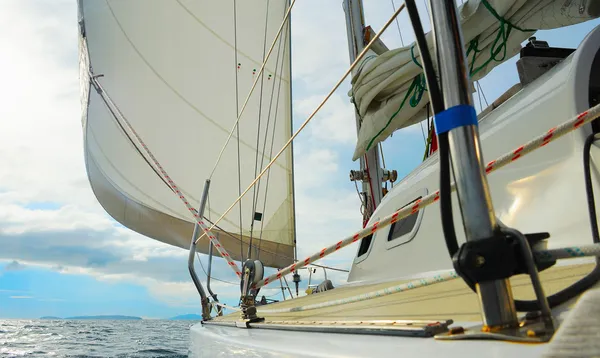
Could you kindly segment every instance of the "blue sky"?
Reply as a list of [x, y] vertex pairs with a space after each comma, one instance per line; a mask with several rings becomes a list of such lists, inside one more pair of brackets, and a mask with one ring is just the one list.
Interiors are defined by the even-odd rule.
[[149, 298], [148, 290], [143, 286], [114, 282], [103, 282], [85, 274], [65, 274], [52, 270], [36, 267], [19, 267], [13, 262], [0, 264], [2, 288], [0, 288], [0, 317], [11, 318], [36, 317], [47, 316], [104, 315], [117, 313], [138, 316], [145, 316], [153, 312], [160, 312], [161, 317], [174, 316], [194, 309], [190, 307], [186, 310], [181, 307], [170, 307]]
[[[6, 85], [0, 86], [0, 119], [0, 293], [0, 318], [34, 318], [47, 315], [57, 316], [119, 314], [158, 318], [199, 311], [199, 300], [186, 270], [187, 251], [147, 239], [124, 228], [109, 217], [96, 201], [90, 189], [83, 164], [78, 72], [76, 6], [73, 0], [3, 0], [0, 5], [0, 48], [6, 49], [0, 59], [0, 77]], [[351, 160], [355, 137], [353, 110], [346, 94], [350, 86], [347, 80], [296, 142], [297, 199], [299, 256], [308, 254], [360, 227], [360, 215], [354, 185], [348, 181], [348, 170], [358, 168]], [[294, 114], [297, 127], [329, 90], [348, 66], [345, 24], [340, 1], [303, 0], [298, 2], [293, 12]], [[397, 133], [384, 143], [387, 165], [403, 176], [420, 163], [423, 151], [422, 131], [416, 126]], [[490, 102], [519, 80], [514, 65], [516, 59], [512, 59], [480, 81]], [[599, 21], [595, 20], [558, 31], [541, 31], [536, 35], [554, 46], [575, 47]], [[377, 31], [393, 11], [389, 2], [366, 2], [366, 20]], [[214, 281], [214, 290], [230, 304], [236, 304], [237, 286]], [[349, 248], [325, 260], [326, 264], [347, 268], [357, 248]], [[401, 46], [395, 24], [382, 37], [390, 49]], [[413, 40], [406, 13], [402, 13], [399, 20], [405, 44]], [[223, 262], [217, 259], [214, 271], [219, 278], [234, 281]], [[277, 289], [265, 289], [265, 294], [278, 298]], [[332, 274], [335, 283], [343, 282], [344, 274]]]

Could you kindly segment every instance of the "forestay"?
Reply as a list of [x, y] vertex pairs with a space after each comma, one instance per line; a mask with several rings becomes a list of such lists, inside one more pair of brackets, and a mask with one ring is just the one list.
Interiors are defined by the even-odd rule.
[[[118, 109], [112, 113], [92, 86], [82, 86], [83, 117], [85, 153], [88, 176], [96, 197], [110, 215], [127, 227], [149, 237], [184, 248], [189, 248], [194, 221], [185, 207], [156, 172], [131, 134], [118, 123], [119, 111], [124, 115], [193, 205], [198, 205], [204, 180], [208, 178], [254, 81], [259, 80], [239, 121], [239, 136], [234, 132], [213, 175], [205, 217], [215, 220], [238, 196], [239, 188], [246, 188], [275, 152], [281, 148], [291, 135], [290, 48], [289, 24], [285, 25], [266, 64], [263, 76], [259, 77], [263, 57], [275, 39], [289, 5], [289, 1], [238, 1], [235, 13], [232, 1], [163, 0], [85, 1], [79, 0], [81, 26], [80, 55], [82, 82], [88, 83], [90, 73], [96, 76]], [[255, 195], [248, 195], [241, 201], [241, 215], [238, 207], [219, 222], [219, 240], [234, 259], [239, 260], [247, 253], [252, 224], [253, 245], [261, 248], [260, 258], [267, 266], [284, 267], [292, 262], [294, 254], [294, 224], [292, 166], [292, 152], [287, 150], [258, 185]], [[208, 240], [203, 240], [197, 245], [200, 252], [208, 253]], [[255, 211], [263, 215], [255, 221]]]
[[[480, 79], [501, 63], [511, 58], [520, 51], [522, 43], [538, 29], [553, 29], [583, 22], [599, 16], [600, 10], [600, 1], [530, 0], [467, 0], [459, 9], [459, 13], [472, 80]], [[353, 159], [357, 159], [373, 146], [384, 140], [396, 130], [417, 123], [425, 118], [428, 99], [425, 89], [425, 81], [420, 64], [420, 54], [414, 43], [409, 46], [388, 51], [378, 56], [373, 53], [366, 57], [353, 75], [353, 85], [350, 94], [358, 109], [362, 122]], [[433, 50], [433, 34], [427, 33], [427, 41]]]

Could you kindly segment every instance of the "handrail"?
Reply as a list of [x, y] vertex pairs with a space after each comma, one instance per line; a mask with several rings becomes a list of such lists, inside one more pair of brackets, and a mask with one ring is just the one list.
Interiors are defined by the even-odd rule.
[[[210, 309], [208, 299], [201, 282], [195, 271], [194, 265], [196, 250], [196, 242], [195, 238], [198, 236], [198, 232], [200, 228], [200, 224], [196, 223], [193, 231], [188, 258], [188, 271], [197, 290], [201, 297], [202, 315], [203, 320], [210, 320]], [[198, 211], [198, 215], [202, 217], [207, 200], [210, 185], [210, 181], [208, 178], [205, 183], [201, 200]], [[213, 293], [209, 290], [210, 294], [214, 297]], [[212, 248], [212, 242], [211, 244], [211, 250]]]
[[214, 301], [218, 302], [217, 296], [212, 290], [210, 285], [211, 273], [212, 264], [213, 252], [213, 245], [211, 241], [209, 244], [209, 258], [207, 270], [207, 289]]

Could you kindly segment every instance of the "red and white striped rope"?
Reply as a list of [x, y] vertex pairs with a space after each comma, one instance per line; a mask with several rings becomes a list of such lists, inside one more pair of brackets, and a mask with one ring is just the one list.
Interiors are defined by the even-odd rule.
[[600, 116], [600, 105], [597, 105], [558, 126], [551, 128], [545, 133], [537, 137], [512, 151], [505, 154], [495, 160], [490, 161], [486, 166], [486, 173], [489, 173], [498, 169], [526, 155], [533, 151], [542, 147], [564, 135], [592, 121]]
[[[410, 215], [439, 200], [439, 189], [437, 191], [424, 197], [408, 206], [403, 208], [348, 237], [306, 258], [278, 271], [278, 272], [258, 282], [255, 286], [258, 288], [266, 285], [282, 277], [335, 252], [371, 234]], [[523, 157], [536, 149], [540, 148], [566, 134], [592, 121], [600, 116], [600, 105], [597, 105], [582, 113], [562, 124], [549, 130], [545, 133], [535, 138], [527, 143], [504, 155], [488, 163], [486, 167], [486, 173], [488, 174], [502, 167]], [[455, 190], [454, 182], [451, 190]]]
[[212, 243], [221, 256], [227, 261], [229, 265], [238, 277], [241, 278], [241, 272], [238, 266], [220, 243], [216, 237], [209, 229], [197, 212], [197, 211], [189, 202], [185, 197], [176, 184], [171, 178], [135, 130], [131, 124], [112, 100], [97, 79], [97, 77], [90, 74], [90, 77], [107, 106], [112, 106], [127, 127], [135, 137], [139, 143], [163, 176], [169, 185], [191, 213], [200, 227]]

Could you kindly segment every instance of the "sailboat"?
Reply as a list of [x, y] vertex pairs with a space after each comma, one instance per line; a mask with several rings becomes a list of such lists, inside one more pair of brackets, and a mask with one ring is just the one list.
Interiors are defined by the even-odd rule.
[[[599, 17], [599, 1], [468, 0], [458, 7], [453, 1], [429, 1], [433, 31], [425, 35], [414, 0], [405, 1], [378, 32], [366, 25], [360, 0], [344, 0], [351, 67], [314, 112], [294, 131], [292, 126], [290, 41], [294, 0], [238, 1], [161, 0], [79, 1], [81, 83], [86, 166], [91, 187], [102, 206], [119, 223], [150, 238], [190, 250], [188, 268], [201, 299], [203, 321], [190, 328], [191, 356], [308, 356], [312, 357], [435, 356], [599, 356], [600, 307], [598, 230], [593, 192], [598, 190], [596, 138], [600, 81], [600, 28], [590, 32], [577, 49], [556, 48], [532, 37], [538, 29], [560, 28]], [[297, 257], [294, 197], [293, 140], [321, 107], [349, 74], [353, 78], [349, 99], [355, 105], [358, 139], [353, 157], [361, 165], [350, 177], [362, 186], [363, 230], [325, 242], [323, 249], [303, 259]], [[299, 279], [298, 271], [349, 245], [356, 249], [347, 284], [335, 287], [326, 281], [310, 289], [304, 296], [273, 303], [260, 299], [262, 288]], [[387, 191], [381, 183], [397, 180], [395, 171], [381, 167], [378, 145], [394, 132], [434, 117], [429, 133], [434, 145], [421, 165]], [[221, 257], [240, 280], [239, 306], [228, 306], [194, 273], [195, 252]], [[473, 81], [484, 77], [497, 65], [518, 54], [519, 82], [477, 116], [472, 105]], [[379, 38], [401, 11], [408, 11], [416, 35], [415, 44], [390, 50]]]

